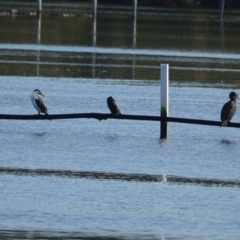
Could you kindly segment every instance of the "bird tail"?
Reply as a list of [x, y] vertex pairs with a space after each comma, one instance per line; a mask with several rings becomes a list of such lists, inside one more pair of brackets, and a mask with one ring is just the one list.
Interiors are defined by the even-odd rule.
[[221, 127], [226, 127], [228, 124], [228, 120], [224, 120], [224, 122], [223, 120], [220, 126]]

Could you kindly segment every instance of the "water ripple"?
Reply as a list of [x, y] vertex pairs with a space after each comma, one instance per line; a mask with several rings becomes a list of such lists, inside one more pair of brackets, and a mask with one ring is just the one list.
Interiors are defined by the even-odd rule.
[[0, 44], [0, 49], [21, 50], [38, 51], [59, 52], [92, 53], [111, 54], [140, 55], [163, 56], [176, 56], [180, 57], [201, 58], [224, 59], [231, 59], [240, 60], [240, 54], [230, 53], [211, 52], [189, 51], [181, 51], [173, 49], [168, 50], [146, 49], [114, 48], [93, 47], [75, 46], [51, 45], [26, 44], [8, 44], [2, 43], [4, 44]]
[[180, 176], [168, 175], [165, 174], [163, 175], [141, 174], [123, 173], [97, 172], [89, 171], [82, 171], [60, 170], [38, 169], [15, 168], [11, 168], [1, 167], [0, 170], [0, 174], [9, 174], [23, 176], [51, 176], [71, 178], [84, 178], [102, 180], [115, 180], [124, 181], [147, 182], [162, 182], [167, 183], [165, 182], [171, 183], [192, 184], [206, 186], [236, 187], [240, 187], [240, 180], [228, 180], [214, 179], [196, 178], [192, 178]]

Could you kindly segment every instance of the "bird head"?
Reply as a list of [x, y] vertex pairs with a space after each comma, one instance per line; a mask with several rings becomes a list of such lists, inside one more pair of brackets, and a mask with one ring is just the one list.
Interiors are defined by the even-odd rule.
[[34, 93], [38, 95], [44, 96], [40, 90], [38, 89], [36, 89], [32, 92], [36, 92]]
[[238, 98], [238, 94], [236, 92], [232, 92], [229, 94], [229, 98], [232, 100], [236, 100]]

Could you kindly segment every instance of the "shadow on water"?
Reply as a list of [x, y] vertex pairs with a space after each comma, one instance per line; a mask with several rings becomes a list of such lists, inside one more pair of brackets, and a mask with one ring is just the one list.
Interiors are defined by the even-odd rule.
[[142, 239], [146, 240], [149, 239], [164, 239], [173, 240], [182, 239], [168, 236], [166, 239], [164, 235], [160, 238], [156, 236], [148, 234], [136, 234], [126, 235], [119, 233], [118, 235], [117, 233], [113, 234], [96, 234], [92, 233], [76, 232], [51, 231], [47, 231], [18, 230], [6, 230], [0, 229], [0, 239], [71, 239], [92, 240], [111, 240]]
[[159, 139], [159, 144], [167, 144], [168, 143], [168, 139], [167, 138], [165, 139]]
[[222, 139], [220, 142], [221, 144], [230, 145], [234, 144], [236, 142], [231, 140], [226, 139]]
[[141, 174], [121, 173], [99, 172], [80, 171], [62, 170], [35, 169], [14, 168], [0, 167], [0, 174], [8, 174], [20, 176], [38, 176], [42, 177], [47, 176], [63, 177], [68, 178], [83, 178], [97, 180], [112, 180], [123, 181], [146, 182], [161, 182], [168, 183], [187, 184], [191, 184], [204, 186], [209, 187], [213, 186], [226, 187], [240, 187], [240, 180], [226, 180], [216, 179], [194, 178], [185, 177], [179, 176], [169, 175], [163, 174], [165, 175]]
[[31, 133], [32, 136], [37, 137], [42, 137], [48, 134], [46, 133], [48, 132], [40, 132], [36, 133]]
[[105, 139], [110, 142], [116, 142], [114, 141], [118, 140], [118, 135], [116, 134], [112, 134], [114, 135], [106, 136]]

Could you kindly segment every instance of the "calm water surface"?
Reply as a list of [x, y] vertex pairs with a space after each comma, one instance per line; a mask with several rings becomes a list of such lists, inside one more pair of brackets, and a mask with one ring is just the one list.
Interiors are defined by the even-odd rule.
[[[146, 121], [77, 119], [72, 120], [36, 121], [19, 121], [1, 120], [0, 137], [0, 237], [5, 238], [39, 238], [60, 237], [65, 238], [98, 237], [124, 239], [240, 239], [239, 192], [240, 139], [238, 129], [169, 123], [169, 139], [160, 141], [159, 123]], [[0, 71], [1, 114], [37, 114], [30, 101], [30, 94], [36, 88], [42, 89], [50, 114], [99, 112], [108, 113], [106, 98], [111, 95], [118, 101], [122, 113], [129, 114], [158, 116], [160, 112], [160, 98], [159, 67], [161, 63], [170, 63], [170, 116], [211, 120], [219, 120], [221, 107], [228, 99], [229, 92], [233, 90], [240, 93], [239, 68], [240, 58], [238, 16], [236, 12], [226, 12], [223, 24], [217, 22], [217, 12], [209, 11], [140, 8], [136, 24], [136, 36], [130, 8], [120, 8], [100, 6], [96, 25], [97, 33], [93, 35], [92, 20], [87, 14], [81, 17], [60, 17], [50, 15], [54, 5], [45, 5], [46, 12], [39, 21], [35, 17], [23, 16], [0, 16]], [[58, 6], [59, 11], [79, 11], [83, 14], [90, 10], [85, 6], [77, 5]], [[240, 118], [238, 111], [232, 120], [237, 123]]]

